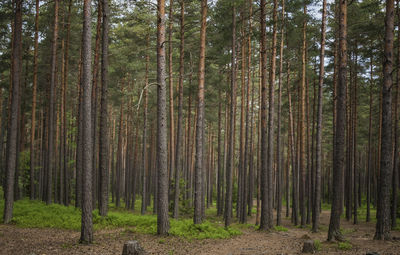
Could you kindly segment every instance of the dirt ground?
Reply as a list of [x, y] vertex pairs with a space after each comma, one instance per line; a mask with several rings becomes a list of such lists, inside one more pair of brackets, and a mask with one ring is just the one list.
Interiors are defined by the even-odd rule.
[[[217, 254], [232, 255], [269, 254], [273, 255], [282, 254], [300, 254], [305, 237], [321, 241], [322, 247], [318, 254], [365, 254], [369, 252], [376, 252], [381, 255], [386, 254], [400, 254], [400, 241], [379, 241], [372, 240], [375, 227], [374, 223], [361, 222], [358, 226], [342, 219], [342, 226], [345, 236], [352, 245], [352, 249], [345, 251], [338, 249], [338, 244], [334, 242], [326, 242], [329, 217], [329, 211], [324, 211], [321, 216], [321, 233], [313, 233], [308, 229], [302, 229], [291, 225], [289, 220], [283, 220], [283, 225], [289, 229], [285, 232], [260, 232], [251, 228], [243, 229], [243, 234], [234, 238], [223, 240], [195, 240], [191, 241], [176, 237], [160, 237], [129, 232], [124, 229], [104, 230], [95, 232], [95, 243], [91, 245], [82, 245], [78, 244], [80, 233], [76, 231], [71, 231], [51, 229], [34, 229], [20, 228], [8, 225], [0, 225], [0, 254], [27, 254], [31, 255], [70, 254], [122, 254], [123, 244], [129, 240], [137, 240], [149, 254]], [[400, 232], [392, 231], [393, 236], [400, 237]]]

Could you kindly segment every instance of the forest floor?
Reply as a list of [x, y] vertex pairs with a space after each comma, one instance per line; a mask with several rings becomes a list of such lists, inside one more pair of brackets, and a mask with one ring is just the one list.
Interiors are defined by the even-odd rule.
[[82, 245], [77, 243], [80, 235], [79, 231], [54, 229], [50, 228], [23, 228], [12, 225], [0, 225], [0, 254], [27, 254], [31, 255], [54, 254], [122, 254], [123, 244], [129, 240], [138, 240], [142, 247], [150, 254], [241, 254], [245, 255], [250, 254], [300, 254], [305, 239], [311, 239], [321, 244], [318, 254], [365, 254], [369, 252], [376, 252], [381, 255], [386, 254], [400, 254], [400, 232], [396, 231], [391, 232], [396, 237], [396, 241], [372, 241], [375, 229], [375, 223], [369, 223], [361, 222], [355, 225], [342, 218], [342, 230], [348, 242], [344, 243], [330, 242], [326, 241], [329, 219], [329, 210], [324, 210], [321, 215], [321, 231], [317, 233], [312, 233], [309, 226], [302, 228], [293, 226], [288, 219], [283, 218], [283, 228], [278, 228], [270, 232], [261, 232], [254, 229], [254, 217], [249, 219], [249, 223], [241, 227], [242, 234], [228, 239], [209, 239], [199, 240], [173, 236], [161, 237], [149, 234], [141, 234], [125, 228], [102, 230], [96, 230], [94, 236], [95, 242], [91, 245]]

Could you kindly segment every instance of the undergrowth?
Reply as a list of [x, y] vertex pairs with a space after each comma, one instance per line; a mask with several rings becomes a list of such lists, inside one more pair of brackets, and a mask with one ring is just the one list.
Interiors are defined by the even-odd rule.
[[339, 242], [338, 244], [338, 248], [341, 250], [350, 250], [352, 249], [352, 245], [348, 242]]
[[[72, 206], [67, 207], [62, 205], [56, 204], [47, 205], [42, 202], [25, 199], [14, 202], [14, 206], [12, 223], [19, 227], [32, 228], [54, 228], [79, 231], [81, 226], [81, 211]], [[95, 230], [103, 229], [122, 228], [128, 228], [132, 231], [145, 234], [157, 234], [157, 219], [156, 215], [142, 215], [136, 214], [121, 208], [116, 209], [112, 205], [108, 214], [106, 217], [101, 217], [96, 209], [93, 213], [93, 222]], [[170, 219], [170, 235], [182, 237], [190, 239], [222, 239], [229, 238], [233, 236], [241, 234], [240, 228], [234, 226], [229, 228], [225, 228], [219, 224], [210, 221], [206, 221], [201, 224], [195, 225], [191, 219], [184, 219], [180, 220]], [[2, 216], [4, 203], [0, 203], [0, 215]]]
[[280, 232], [286, 232], [289, 230], [285, 227], [281, 226], [274, 226], [274, 230]]

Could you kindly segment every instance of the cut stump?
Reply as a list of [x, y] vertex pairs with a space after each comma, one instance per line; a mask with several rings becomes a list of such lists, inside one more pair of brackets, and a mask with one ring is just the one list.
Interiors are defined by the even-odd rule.
[[140, 245], [138, 241], [128, 241], [128, 242], [124, 244], [123, 249], [122, 255], [145, 255], [146, 253], [142, 247]]

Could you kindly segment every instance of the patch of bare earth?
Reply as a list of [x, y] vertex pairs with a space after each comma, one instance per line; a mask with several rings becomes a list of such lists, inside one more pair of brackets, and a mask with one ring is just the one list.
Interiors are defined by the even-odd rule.
[[[21, 228], [10, 225], [0, 225], [0, 254], [34, 254], [38, 255], [61, 254], [122, 254], [123, 244], [129, 240], [138, 240], [144, 249], [150, 254], [230, 254], [234, 255], [267, 254], [300, 254], [305, 237], [320, 241], [323, 249], [317, 254], [365, 254], [369, 252], [376, 252], [381, 255], [386, 254], [400, 254], [400, 241], [372, 241], [375, 228], [374, 223], [361, 222], [355, 225], [342, 219], [342, 226], [345, 236], [352, 246], [351, 250], [344, 251], [338, 249], [338, 244], [334, 242], [326, 242], [329, 219], [329, 211], [324, 211], [321, 216], [321, 231], [317, 233], [312, 233], [309, 228], [302, 228], [294, 227], [289, 220], [284, 219], [283, 224], [289, 231], [280, 231], [262, 232], [249, 228], [243, 229], [243, 235], [223, 240], [188, 240], [176, 237], [161, 237], [135, 233], [125, 229], [104, 230], [96, 231], [94, 237], [95, 243], [91, 245], [82, 245], [78, 243], [80, 232], [52, 229], [33, 229]], [[393, 236], [400, 237], [399, 232], [393, 230]]]

